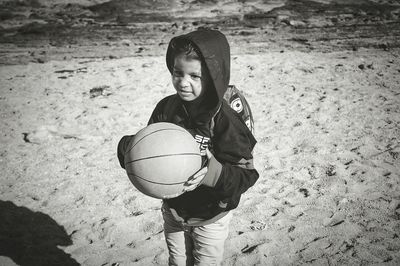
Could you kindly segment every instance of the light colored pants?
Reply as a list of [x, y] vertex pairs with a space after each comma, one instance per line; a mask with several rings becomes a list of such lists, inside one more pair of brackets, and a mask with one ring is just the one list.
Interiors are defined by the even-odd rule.
[[202, 226], [187, 226], [176, 220], [171, 213], [169, 209], [164, 206], [163, 205], [162, 210], [164, 222], [164, 232], [169, 254], [169, 265], [185, 266], [194, 265], [205, 265], [209, 266], [214, 265], [220, 265], [223, 259], [224, 245], [229, 233], [229, 224], [232, 217], [232, 212], [230, 212], [225, 216], [213, 223]]

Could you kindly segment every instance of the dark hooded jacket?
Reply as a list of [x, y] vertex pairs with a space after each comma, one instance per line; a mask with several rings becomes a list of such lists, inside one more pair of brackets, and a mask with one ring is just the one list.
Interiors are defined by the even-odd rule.
[[[202, 64], [210, 77], [211, 82], [207, 86], [205, 95], [191, 102], [183, 102], [177, 94], [167, 96], [158, 103], [151, 116], [149, 124], [160, 122], [170, 122], [186, 128], [194, 137], [203, 151], [207, 148], [212, 152], [213, 156], [209, 163], [208, 172], [201, 185], [194, 190], [164, 201], [176, 218], [189, 225], [201, 225], [213, 222], [225, 215], [228, 211], [237, 207], [242, 194], [258, 180], [258, 172], [254, 169], [252, 153], [256, 140], [239, 115], [227, 105], [222, 98], [229, 84], [230, 72], [230, 48], [225, 36], [217, 30], [199, 30], [174, 38], [183, 38], [190, 41], [201, 54]], [[132, 136], [124, 136], [118, 146], [118, 157], [123, 168], [124, 151]], [[172, 75], [174, 63], [174, 57], [171, 47], [172, 39], [168, 48], [166, 59], [167, 66]], [[206, 160], [205, 153], [202, 160]]]

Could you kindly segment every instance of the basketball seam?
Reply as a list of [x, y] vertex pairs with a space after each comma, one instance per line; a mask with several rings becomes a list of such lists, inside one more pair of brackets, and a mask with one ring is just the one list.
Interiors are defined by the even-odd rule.
[[162, 157], [178, 156], [185, 155], [196, 155], [201, 157], [201, 155], [197, 153], [180, 153], [178, 154], [170, 154], [158, 155], [147, 157], [137, 159], [124, 163], [126, 164], [136, 162], [138, 161], [150, 159]]
[[131, 150], [142, 140], [146, 137], [153, 134], [161, 131], [172, 130], [184, 132], [188, 132], [187, 131], [178, 129], [168, 128], [170, 129], [160, 129], [152, 132], [144, 136], [140, 139], [131, 147], [125, 152], [125, 154], [127, 153]]
[[182, 184], [187, 182], [187, 180], [183, 181], [184, 182], [171, 183], [167, 183], [157, 182], [151, 181], [147, 179], [132, 173], [128, 172], [127, 173], [128, 175], [132, 175], [141, 179], [147, 182], [159, 185], [177, 185]]

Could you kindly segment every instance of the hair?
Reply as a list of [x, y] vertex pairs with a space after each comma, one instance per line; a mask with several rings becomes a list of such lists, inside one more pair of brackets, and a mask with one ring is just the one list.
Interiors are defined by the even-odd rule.
[[184, 38], [176, 38], [172, 40], [171, 45], [171, 49], [173, 57], [174, 58], [175, 58], [180, 55], [184, 55], [186, 58], [194, 60], [201, 60], [201, 54], [197, 47], [190, 41]]

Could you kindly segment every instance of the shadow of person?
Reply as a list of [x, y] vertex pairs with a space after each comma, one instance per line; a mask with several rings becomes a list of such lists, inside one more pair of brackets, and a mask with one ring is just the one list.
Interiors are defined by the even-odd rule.
[[10, 258], [17, 264], [22, 266], [35, 265], [33, 266], [58, 265], [79, 265], [74, 259], [56, 246], [67, 246], [72, 244], [71, 240], [64, 228], [55, 222], [51, 217], [44, 213], [32, 211], [25, 207], [19, 207], [9, 201], [0, 201], [0, 256], [5, 256]]

